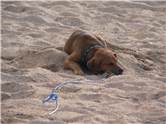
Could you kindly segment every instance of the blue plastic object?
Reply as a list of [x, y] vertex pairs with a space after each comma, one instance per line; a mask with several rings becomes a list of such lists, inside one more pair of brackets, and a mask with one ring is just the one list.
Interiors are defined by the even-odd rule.
[[43, 100], [43, 103], [48, 102], [55, 102], [56, 101], [57, 103], [58, 98], [58, 94], [57, 96], [56, 92], [53, 91], [48, 97]]

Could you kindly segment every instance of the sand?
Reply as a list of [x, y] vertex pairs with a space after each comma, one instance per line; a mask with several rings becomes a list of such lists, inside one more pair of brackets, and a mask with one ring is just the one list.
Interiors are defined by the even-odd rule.
[[[23, 1], [17, 2], [11, 2], [2, 2], [2, 38], [1, 49], [2, 53], [1, 58], [1, 75], [2, 79], [1, 90], [2, 99], [1, 103], [2, 111], [2, 123], [5, 124], [165, 124], [166, 122], [166, 32], [166, 2], [147, 2], [143, 1], [137, 2], [131, 1], [125, 2], [101, 1], [81, 2], [77, 1], [27, 2]], [[71, 71], [62, 69], [64, 60], [67, 56], [63, 51], [56, 49], [59, 47], [63, 47], [68, 37], [77, 29], [88, 31], [102, 36], [109, 42], [117, 46], [127, 48], [134, 50], [138, 53], [144, 55], [142, 57], [116, 50], [118, 57], [125, 69], [123, 75], [116, 76], [112, 76], [102, 81], [98, 76], [85, 74], [84, 76], [74, 75]], [[57, 91], [60, 105], [58, 111], [52, 115], [48, 115], [48, 108], [41, 102], [58, 83], [77, 79], [82, 79], [82, 83], [66, 85]], [[83, 81], [89, 78], [89, 81]]]

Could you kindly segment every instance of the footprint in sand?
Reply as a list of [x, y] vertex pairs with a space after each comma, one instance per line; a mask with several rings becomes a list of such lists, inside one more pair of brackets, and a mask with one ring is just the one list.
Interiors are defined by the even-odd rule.
[[66, 123], [65, 122], [56, 120], [57, 121], [32, 121], [28, 123], [30, 124], [68, 124]]
[[6, 11], [17, 13], [21, 13], [24, 12], [29, 8], [22, 6], [16, 6], [10, 5], [12, 6], [8, 6], [3, 9]]
[[48, 24], [42, 17], [35, 15], [37, 16], [29, 15], [31, 16], [26, 16], [23, 18], [22, 19], [23, 21], [35, 24], [36, 25], [41, 25], [39, 26], [43, 25], [47, 25]]
[[91, 101], [95, 102], [99, 102], [100, 103], [101, 102], [102, 94], [98, 94], [94, 93], [95, 94], [81, 94], [80, 97], [81, 100]]
[[166, 91], [160, 91], [156, 93], [151, 96], [152, 99], [157, 99], [157, 100], [161, 98], [162, 97], [166, 97]]
[[82, 89], [80, 88], [79, 87], [70, 85], [67, 85], [65, 86], [61, 89], [60, 90], [61, 92], [66, 93], [75, 93], [80, 91]]
[[11, 94], [10, 93], [6, 93], [2, 92], [1, 95], [1, 97], [2, 101], [8, 99], [12, 98], [11, 97]]
[[79, 26], [79, 27], [83, 25], [84, 25], [84, 23], [80, 18], [72, 17], [58, 17], [54, 20], [57, 22], [59, 22], [65, 25], [72, 26]]
[[77, 112], [71, 111], [73, 112], [69, 111], [58, 111], [60, 112], [56, 114], [56, 117], [64, 121], [64, 122], [71, 123], [78, 122], [79, 121], [83, 121], [84, 118], [88, 116], [85, 115]]
[[[8, 83], [3, 83], [2, 86], [2, 91], [5, 92], [2, 96], [2, 99], [7, 99], [11, 97], [15, 99], [19, 99], [24, 98], [31, 96], [34, 92], [34, 88], [31, 86], [24, 83], [24, 84], [13, 82], [6, 82]], [[9, 95], [10, 94], [12, 95]]]

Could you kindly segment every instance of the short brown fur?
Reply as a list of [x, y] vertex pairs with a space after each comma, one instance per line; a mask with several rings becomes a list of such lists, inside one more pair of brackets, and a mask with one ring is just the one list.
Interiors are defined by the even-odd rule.
[[[65, 60], [64, 64], [64, 68], [72, 70], [75, 74], [81, 75], [84, 74], [80, 66], [81, 53], [83, 49], [89, 46], [97, 43], [102, 44], [104, 44], [105, 40], [104, 40], [100, 37], [80, 30], [78, 30], [72, 33], [72, 34], [67, 41], [64, 47], [64, 51], [69, 54], [69, 57]], [[91, 68], [90, 71], [95, 74], [101, 72], [112, 72], [116, 74], [120, 74], [124, 71], [117, 65], [117, 57], [115, 53], [109, 48], [95, 48], [93, 54], [92, 58], [89, 61], [88, 59], [87, 66], [88, 64]]]

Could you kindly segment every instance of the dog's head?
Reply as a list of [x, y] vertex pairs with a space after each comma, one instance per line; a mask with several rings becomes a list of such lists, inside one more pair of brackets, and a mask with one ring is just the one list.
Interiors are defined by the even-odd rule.
[[100, 49], [97, 49], [94, 55], [87, 63], [87, 67], [94, 73], [107, 72], [111, 72], [117, 75], [122, 74], [123, 70], [118, 64], [117, 61], [117, 55], [110, 49], [102, 48], [98, 48]]

